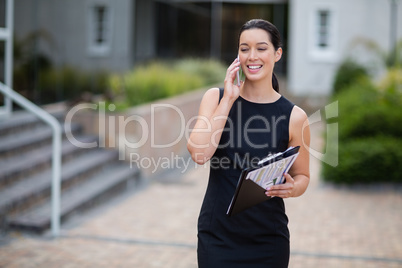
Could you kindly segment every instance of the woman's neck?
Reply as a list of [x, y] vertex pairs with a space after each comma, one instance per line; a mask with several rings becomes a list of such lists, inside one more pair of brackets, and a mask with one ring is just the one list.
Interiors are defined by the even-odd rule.
[[281, 95], [273, 89], [272, 84], [272, 80], [266, 81], [267, 80], [261, 81], [251, 81], [246, 79], [240, 90], [240, 94], [243, 98], [252, 102], [261, 103], [269, 103], [274, 102], [279, 99]]

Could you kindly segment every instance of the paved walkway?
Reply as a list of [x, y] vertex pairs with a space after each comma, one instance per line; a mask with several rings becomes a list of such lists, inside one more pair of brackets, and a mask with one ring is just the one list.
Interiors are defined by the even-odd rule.
[[[150, 267], [177, 268], [196, 268], [196, 221], [206, 186], [208, 169], [201, 167], [191, 169], [181, 176], [168, 175], [161, 181], [152, 183], [145, 189], [133, 194], [122, 196], [111, 204], [91, 212], [84, 217], [78, 217], [63, 226], [62, 235], [59, 239], [52, 239], [47, 235], [39, 237], [16, 234], [12, 234], [0, 244], [0, 267], [127, 267], [146, 268]], [[326, 185], [319, 181], [319, 161], [312, 157], [311, 170], [311, 183], [305, 195], [298, 198], [286, 200], [287, 212], [290, 219], [291, 243], [291, 253], [290, 268], [302, 267], [347, 267], [402, 267], [402, 194], [400, 190], [390, 189], [362, 189], [354, 190]], [[320, 126], [312, 125], [313, 147], [317, 149], [322, 145]]]

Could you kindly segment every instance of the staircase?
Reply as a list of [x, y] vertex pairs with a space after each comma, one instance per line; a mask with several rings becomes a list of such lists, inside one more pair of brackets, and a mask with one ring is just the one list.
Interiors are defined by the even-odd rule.
[[[42, 122], [33, 115], [26, 112], [16, 112], [9, 118], [0, 120], [0, 230], [15, 230], [32, 231], [40, 233], [50, 228], [51, 216], [51, 204], [50, 200], [52, 175], [51, 168], [52, 146], [52, 131], [50, 127]], [[118, 151], [101, 148], [85, 149], [74, 146], [63, 133], [62, 150], [62, 165], [61, 182], [62, 186], [61, 199], [61, 218], [62, 222], [74, 213], [82, 211], [93, 205], [106, 201], [125, 189], [134, 182], [138, 182], [140, 175], [138, 169], [130, 168], [129, 164], [118, 160]], [[73, 124], [71, 128], [75, 138], [80, 141], [88, 143], [99, 140], [97, 136], [85, 135], [82, 131], [82, 126]], [[64, 112], [54, 112], [53, 114], [62, 124], [65, 116]]]

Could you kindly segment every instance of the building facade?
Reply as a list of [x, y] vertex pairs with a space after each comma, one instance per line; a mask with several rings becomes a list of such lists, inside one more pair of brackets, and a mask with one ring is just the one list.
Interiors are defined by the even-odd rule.
[[402, 40], [402, 1], [394, 0], [355, 0], [351, 1], [345, 0], [289, 0], [289, 60], [287, 77], [289, 90], [296, 95], [330, 95], [335, 72], [340, 63], [347, 58], [353, 58], [359, 62], [368, 65], [375, 64], [372, 60], [373, 56], [370, 51], [362, 51], [358, 49], [359, 43], [369, 40], [375, 43], [384, 51], [390, 51], [394, 45], [395, 40]]
[[[35, 48], [49, 57], [55, 65], [71, 65], [87, 70], [103, 69], [116, 72], [121, 72], [131, 69], [138, 63], [157, 58], [204, 57], [214, 57], [230, 63], [237, 55], [237, 36], [240, 26], [247, 20], [253, 18], [261, 18], [269, 20], [277, 26], [282, 36], [284, 45], [284, 57], [277, 65], [275, 71], [287, 78], [288, 90], [293, 94], [302, 96], [330, 94], [335, 71], [340, 62], [350, 55], [353, 44], [358, 38], [373, 40], [385, 50], [390, 49], [393, 35], [398, 39], [402, 39], [402, 2], [398, 0], [264, 0], [224, 0], [218, 1], [170, 0], [15, 0], [15, 34], [17, 39], [23, 39], [34, 32], [38, 33]], [[363, 60], [370, 55], [359, 53], [359, 60]]]

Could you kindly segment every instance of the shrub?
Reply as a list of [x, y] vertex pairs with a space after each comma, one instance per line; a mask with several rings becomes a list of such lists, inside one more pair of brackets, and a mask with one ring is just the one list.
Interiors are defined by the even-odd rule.
[[50, 66], [38, 69], [36, 73], [34, 73], [32, 68], [24, 66], [15, 68], [13, 78], [14, 82], [12, 88], [29, 99], [40, 104], [54, 103], [59, 101], [72, 100], [80, 98], [82, 94], [88, 92], [94, 94], [100, 94], [106, 92], [107, 88], [107, 73], [99, 71], [95, 72], [87, 72], [74, 68], [66, 66], [65, 67], [57, 68]]
[[82, 94], [88, 92], [94, 94], [98, 94], [106, 92], [107, 86], [107, 74], [100, 71], [91, 73], [65, 66], [65, 67], [56, 69], [52, 68], [41, 72], [39, 76], [39, 86], [42, 97], [42, 102], [48, 103], [63, 100], [72, 100], [80, 98]]
[[180, 72], [169, 69], [169, 67], [158, 63], [155, 63], [145, 67], [139, 67], [132, 73], [125, 75], [123, 79], [124, 83], [125, 91], [129, 105], [134, 105], [170, 96], [184, 92], [187, 89], [193, 89], [201, 86], [201, 78], [195, 75], [187, 74], [184, 72]]
[[386, 136], [376, 136], [361, 139], [345, 140], [339, 143], [339, 165], [335, 168], [324, 163], [323, 170], [323, 176], [326, 181], [330, 181], [336, 183], [345, 183], [349, 184], [364, 183], [389, 182], [402, 182], [402, 149], [402, 141], [398, 138]]
[[223, 81], [226, 73], [226, 67], [221, 62], [214, 60], [208, 60], [189, 58], [191, 59], [185, 59], [181, 60], [176, 63], [176, 69], [180, 71], [187, 72], [192, 74], [201, 76], [204, 85], [211, 85]]
[[[396, 76], [388, 73], [388, 78], [382, 82], [380, 88], [365, 80], [360, 80], [346, 87], [333, 96], [333, 101], [338, 100], [339, 114], [338, 120], [339, 132], [339, 143], [328, 143], [329, 148], [338, 145], [339, 148], [330, 148], [330, 151], [338, 151], [339, 166], [334, 167], [324, 164], [322, 171], [325, 180], [337, 183], [351, 183], [398, 182], [402, 182], [402, 150], [402, 142], [400, 138], [402, 134], [402, 114], [400, 110], [402, 103], [402, 92], [398, 88], [399, 84], [393, 82]], [[328, 159], [333, 156], [327, 155]], [[384, 81], [391, 81], [390, 83]]]
[[377, 90], [371, 85], [357, 84], [351, 86], [334, 97], [339, 102], [339, 136], [341, 140], [345, 139], [354, 138], [369, 137], [377, 135], [388, 135], [396, 137], [402, 136], [402, 125], [396, 122], [402, 122], [402, 114], [400, 110], [402, 103], [400, 95], [395, 92], [386, 94]]
[[348, 60], [343, 61], [336, 71], [336, 73], [333, 85], [333, 93], [337, 93], [346, 88], [354, 83], [359, 80], [368, 80], [368, 72], [364, 67], [353, 61], [348, 59]]
[[[400, 68], [396, 67], [389, 69], [385, 76], [380, 82], [379, 87], [381, 91], [386, 92], [391, 94], [398, 93], [402, 96], [401, 92], [402, 90], [402, 65]], [[400, 98], [399, 101], [401, 101]]]
[[215, 83], [219, 82], [224, 79], [223, 65], [218, 62], [192, 59], [168, 62], [153, 62], [149, 64], [136, 67], [134, 70], [122, 75], [112, 75], [109, 80], [109, 86], [112, 92], [113, 98], [113, 102], [118, 109], [124, 109], [136, 105], [175, 95]]

